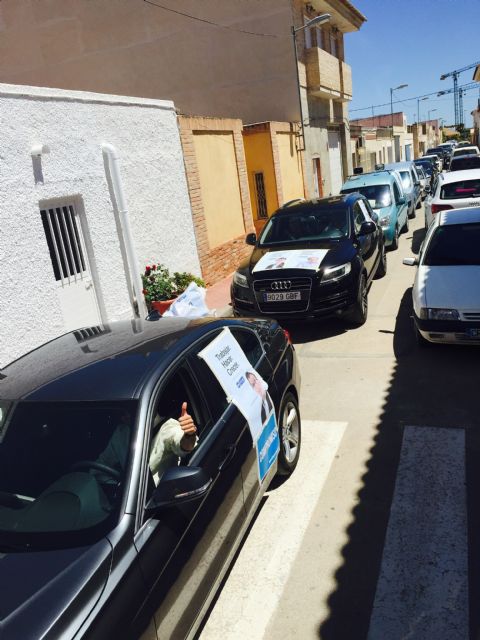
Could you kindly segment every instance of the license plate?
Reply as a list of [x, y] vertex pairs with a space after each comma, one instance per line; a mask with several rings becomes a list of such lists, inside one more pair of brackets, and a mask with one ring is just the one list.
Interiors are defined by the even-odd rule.
[[466, 330], [466, 335], [473, 338], [474, 337], [479, 337], [480, 335], [480, 329], [478, 328], [470, 328]]
[[267, 302], [293, 301], [301, 299], [301, 291], [288, 291], [286, 292], [272, 292], [264, 293], [264, 301]]

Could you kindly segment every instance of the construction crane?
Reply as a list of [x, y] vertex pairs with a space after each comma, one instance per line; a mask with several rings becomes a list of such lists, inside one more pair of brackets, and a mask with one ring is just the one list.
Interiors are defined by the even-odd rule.
[[457, 126], [461, 123], [463, 123], [463, 95], [460, 93], [458, 85], [458, 76], [463, 72], [479, 65], [480, 65], [480, 61], [471, 64], [440, 76], [440, 80], [443, 80], [451, 76], [453, 77], [454, 108], [455, 114], [455, 126]]

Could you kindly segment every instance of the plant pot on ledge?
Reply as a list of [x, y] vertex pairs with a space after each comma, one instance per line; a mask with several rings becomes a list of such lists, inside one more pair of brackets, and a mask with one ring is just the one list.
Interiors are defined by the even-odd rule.
[[152, 309], [157, 310], [162, 316], [164, 312], [168, 310], [171, 305], [172, 305], [176, 298], [171, 298], [173, 299], [166, 300], [152, 301], [151, 304]]

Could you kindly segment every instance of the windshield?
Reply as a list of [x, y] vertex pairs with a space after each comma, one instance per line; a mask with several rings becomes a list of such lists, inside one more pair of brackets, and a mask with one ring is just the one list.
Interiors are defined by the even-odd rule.
[[480, 224], [472, 223], [473, 224], [453, 225], [446, 225], [438, 227], [433, 234], [424, 257], [423, 264], [427, 266], [475, 265], [480, 265], [480, 254], [479, 250], [480, 242]]
[[423, 162], [421, 163], [416, 163], [416, 166], [422, 168], [425, 174], [428, 174], [426, 175], [431, 176], [433, 172], [432, 164], [429, 162]]
[[454, 152], [454, 155], [478, 155], [477, 149], [473, 148], [460, 148], [462, 149], [458, 149], [458, 151]]
[[31, 548], [55, 545], [66, 546], [86, 543], [90, 534], [101, 537], [112, 527], [120, 506], [125, 486], [127, 462], [136, 410], [136, 402], [33, 403], [21, 402], [7, 413], [3, 402], [3, 423], [0, 427], [0, 548], [5, 540]]
[[412, 183], [410, 173], [409, 171], [401, 171], [399, 172], [401, 177], [403, 188], [407, 190], [411, 188]]
[[373, 185], [356, 187], [354, 188], [342, 189], [342, 193], [346, 193], [359, 192], [367, 198], [372, 208], [377, 209], [391, 205], [392, 203], [390, 187], [387, 183], [382, 185]]
[[259, 239], [259, 246], [270, 246], [279, 244], [292, 243], [304, 244], [308, 242], [342, 238], [348, 236], [349, 230], [347, 209], [339, 208], [323, 208], [311, 209], [272, 216], [264, 228]]
[[462, 157], [454, 158], [451, 163], [450, 167], [450, 171], [457, 170], [462, 170], [480, 168], [480, 156], [472, 155], [468, 157]]
[[440, 192], [440, 199], [462, 199], [480, 196], [480, 178], [475, 179], [465, 180], [449, 183], [443, 185]]

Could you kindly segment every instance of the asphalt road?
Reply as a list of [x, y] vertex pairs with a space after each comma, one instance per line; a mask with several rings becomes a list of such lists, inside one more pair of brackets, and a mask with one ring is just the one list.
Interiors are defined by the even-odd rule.
[[350, 329], [340, 321], [303, 323], [288, 327], [295, 343], [302, 373], [301, 407], [303, 430], [301, 461], [291, 479], [270, 489], [216, 601], [201, 634], [202, 640], [240, 638], [273, 640], [287, 638], [334, 640], [392, 639], [449, 640], [479, 637], [480, 521], [475, 489], [479, 485], [480, 417], [479, 348], [447, 346], [417, 347], [412, 328], [411, 288], [416, 270], [402, 265], [402, 258], [417, 254], [424, 235], [423, 207], [410, 222], [410, 231], [401, 237], [399, 250], [388, 253], [388, 273], [383, 279], [373, 281], [369, 294], [369, 318], [362, 328]]

